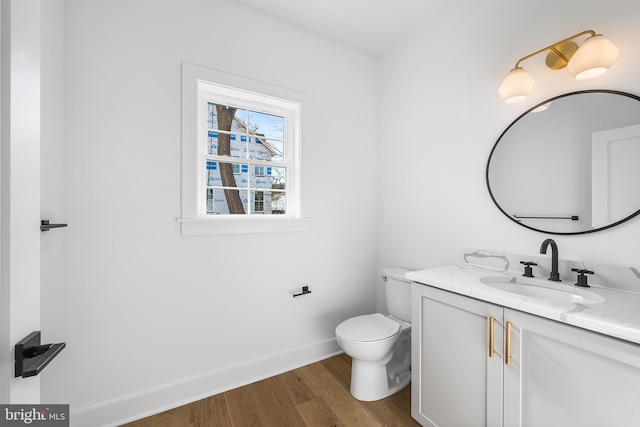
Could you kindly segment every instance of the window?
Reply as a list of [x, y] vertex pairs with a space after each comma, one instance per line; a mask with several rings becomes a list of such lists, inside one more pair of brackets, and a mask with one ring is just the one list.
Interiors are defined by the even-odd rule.
[[[255, 214], [286, 215], [292, 207], [288, 195], [291, 172], [297, 165], [292, 161], [290, 152], [295, 152], [295, 130], [299, 125], [299, 105], [286, 101], [222, 86], [209, 82], [199, 81], [198, 119], [201, 123], [199, 138], [202, 183], [201, 192], [203, 201], [201, 215], [251, 215]], [[272, 198], [278, 205], [278, 209], [272, 209]], [[272, 197], [264, 198], [266, 189]], [[270, 177], [275, 171], [276, 179]]]
[[[300, 147], [301, 97], [299, 93], [184, 63], [183, 68], [183, 124], [182, 147], [183, 169], [182, 226], [182, 234], [204, 234], [309, 229], [302, 224], [300, 199]], [[286, 95], [294, 95], [291, 100], [285, 99]], [[231, 87], [230, 80], [234, 80], [236, 87]]]
[[265, 200], [265, 192], [260, 191], [256, 191], [255, 193], [254, 204], [254, 211], [257, 212], [264, 212]]

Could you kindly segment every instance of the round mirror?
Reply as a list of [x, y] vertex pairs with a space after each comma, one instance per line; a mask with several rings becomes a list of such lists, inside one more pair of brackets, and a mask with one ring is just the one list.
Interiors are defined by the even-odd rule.
[[499, 137], [490, 154], [487, 165], [486, 178], [490, 195], [498, 208], [510, 219], [527, 228], [540, 232], [556, 234], [582, 234], [607, 229], [640, 214], [640, 97], [628, 93], [606, 90], [588, 90], [561, 95], [537, 104], [514, 120]]

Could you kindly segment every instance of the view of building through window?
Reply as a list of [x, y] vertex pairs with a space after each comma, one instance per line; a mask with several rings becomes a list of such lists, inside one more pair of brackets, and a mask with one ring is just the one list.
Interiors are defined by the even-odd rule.
[[206, 214], [286, 214], [287, 178], [287, 166], [285, 162], [285, 118], [277, 115], [207, 102], [207, 134], [204, 161], [206, 196]]

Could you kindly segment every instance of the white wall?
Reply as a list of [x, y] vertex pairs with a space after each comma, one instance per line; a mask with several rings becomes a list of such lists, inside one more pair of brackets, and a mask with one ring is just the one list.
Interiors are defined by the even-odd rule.
[[[531, 231], [517, 225], [500, 213], [491, 200], [485, 184], [486, 161], [493, 145], [506, 126], [528, 108], [557, 94], [588, 88], [615, 89], [640, 94], [640, 81], [637, 77], [640, 66], [638, 52], [640, 5], [632, 0], [607, 3], [593, 0], [569, 1], [516, 2], [505, 0], [451, 2], [417, 32], [381, 59], [379, 74], [379, 170], [379, 265], [404, 265], [409, 268], [420, 269], [462, 261], [463, 247], [484, 248], [526, 254], [537, 254], [542, 240], [552, 236]], [[537, 81], [530, 99], [522, 103], [507, 105], [498, 96], [497, 87], [519, 58], [586, 29], [594, 29], [614, 41], [620, 49], [620, 56], [609, 72], [596, 80], [575, 81], [566, 70], [554, 72], [544, 68], [544, 55], [526, 61], [522, 64]], [[640, 245], [640, 220], [636, 219], [617, 227], [591, 235], [555, 236], [561, 258], [636, 266]], [[378, 281], [379, 304], [383, 304], [382, 285]], [[415, 127], [397, 126], [398, 123], [414, 123]]]
[[[148, 414], [235, 386], [250, 377], [254, 379], [325, 357], [336, 350], [334, 327], [345, 318], [375, 310], [377, 196], [376, 171], [377, 60], [323, 39], [227, 0], [115, 0], [65, 0], [65, 103], [64, 210], [69, 227], [64, 230], [66, 297], [64, 303], [66, 381], [63, 386], [76, 425], [99, 425]], [[222, 236], [180, 236], [177, 218], [180, 214], [180, 68], [181, 60], [308, 93], [307, 120], [302, 126], [303, 211], [313, 216], [312, 232]], [[291, 294], [308, 284], [313, 294], [294, 299]], [[261, 253], [248, 264], [237, 253]]]
[[[58, 367], [68, 373], [63, 388], [77, 425], [100, 425], [156, 411], [229, 388], [251, 376], [256, 378], [325, 355], [334, 348], [334, 326], [344, 318], [374, 310], [372, 284], [377, 282], [380, 308], [384, 299], [377, 269], [390, 265], [423, 268], [461, 261], [464, 246], [536, 254], [545, 235], [519, 227], [497, 211], [486, 189], [484, 177], [487, 156], [501, 131], [527, 107], [556, 94], [579, 89], [601, 87], [639, 93], [637, 46], [640, 9], [633, 0], [617, 1], [615, 7], [594, 0], [519, 4], [505, 0], [451, 2], [424, 27], [382, 58], [378, 67], [376, 60], [226, 0], [149, 0], [131, 1], [66, 0], [64, 57], [65, 79], [64, 213], [69, 226], [64, 233], [64, 314], [53, 322], [64, 325], [67, 345]], [[303, 205], [313, 217], [313, 231], [303, 233], [182, 238], [176, 218], [180, 211], [180, 64], [182, 60], [309, 93], [311, 114], [303, 132]], [[497, 94], [497, 87], [518, 58], [550, 43], [591, 27], [618, 44], [622, 53], [610, 73], [594, 81], [577, 82], [562, 73], [549, 75], [534, 58], [525, 65], [538, 82], [533, 97], [523, 104], [505, 105]], [[640, 242], [629, 237], [640, 232], [640, 220], [607, 231], [586, 236], [556, 236], [562, 258], [632, 264]], [[266, 245], [274, 249], [248, 269], [232, 254]], [[313, 294], [293, 300], [290, 294], [304, 284], [310, 284]], [[214, 38], [234, 32], [234, 38]]]

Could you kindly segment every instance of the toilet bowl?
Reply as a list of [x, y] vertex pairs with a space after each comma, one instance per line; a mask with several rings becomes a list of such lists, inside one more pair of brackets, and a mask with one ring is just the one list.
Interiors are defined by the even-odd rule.
[[409, 384], [411, 375], [410, 368], [411, 353], [410, 330], [410, 282], [403, 277], [408, 270], [397, 268], [383, 269], [387, 299], [387, 306], [391, 313], [386, 316], [380, 313], [357, 316], [346, 320], [339, 324], [336, 329], [337, 342], [346, 354], [352, 357], [351, 394], [357, 399], [363, 401], [375, 401], [389, 396], [399, 391]]

